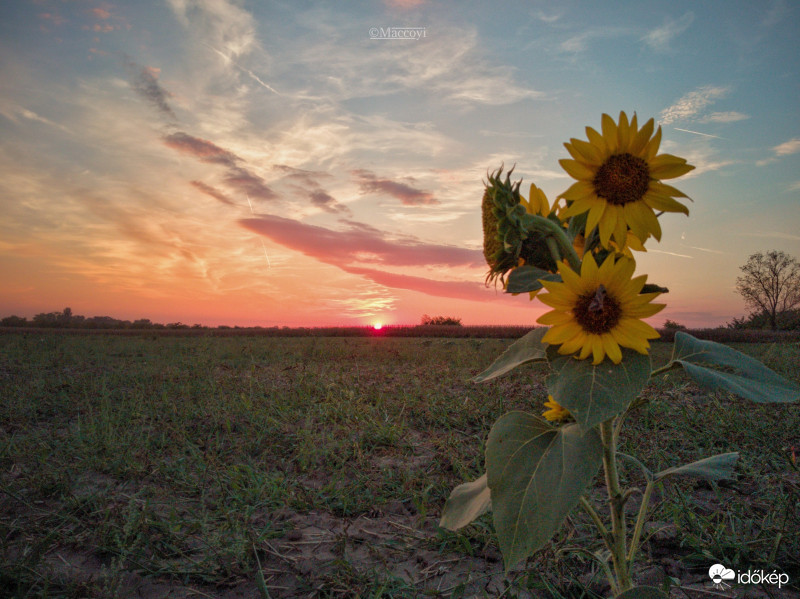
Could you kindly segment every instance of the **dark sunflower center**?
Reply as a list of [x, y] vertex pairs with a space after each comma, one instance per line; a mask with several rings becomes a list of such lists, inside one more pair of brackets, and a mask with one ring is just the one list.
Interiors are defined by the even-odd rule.
[[647, 162], [643, 159], [627, 153], [611, 155], [599, 168], [593, 181], [597, 195], [616, 205], [621, 205], [640, 200], [648, 190], [649, 184], [649, 170]]
[[622, 310], [618, 301], [607, 293], [605, 287], [601, 284], [594, 292], [580, 295], [573, 310], [573, 314], [577, 322], [585, 332], [595, 334], [607, 333], [616, 326], [622, 314]]

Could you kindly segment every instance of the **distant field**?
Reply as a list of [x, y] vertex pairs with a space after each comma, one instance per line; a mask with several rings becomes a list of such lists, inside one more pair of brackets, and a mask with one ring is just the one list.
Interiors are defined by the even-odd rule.
[[[605, 597], [608, 588], [590, 559], [564, 550], [596, 541], [583, 513], [577, 513], [545, 549], [506, 577], [488, 515], [456, 534], [436, 526], [450, 489], [483, 473], [483, 443], [493, 422], [508, 409], [542, 411], [545, 365], [526, 365], [490, 383], [475, 385], [468, 380], [489, 365], [512, 340], [499, 338], [392, 337], [385, 328], [382, 335], [350, 337], [185, 334], [68, 335], [28, 331], [0, 336], [0, 596], [21, 597], [477, 597]], [[708, 580], [708, 566], [718, 562], [735, 568], [789, 571], [793, 588], [753, 588], [738, 597], [796, 597], [800, 589], [800, 405], [757, 405], [722, 394], [708, 395], [676, 371], [651, 382], [644, 395], [652, 400], [629, 418], [621, 449], [657, 469], [728, 451], [741, 451], [737, 480], [718, 485], [689, 479], [668, 483], [653, 502], [655, 516], [635, 578], [652, 585], [672, 576], [674, 597], [710, 597], [694, 589]], [[787, 377], [800, 381], [800, 346], [786, 342], [736, 345]], [[672, 344], [657, 342], [652, 354], [655, 367], [667, 361]], [[640, 472], [625, 469], [624, 478], [642, 485]]]
[[[471, 326], [451, 325], [387, 325], [377, 330], [373, 326], [355, 327], [228, 327], [208, 328], [184, 325], [179, 328], [164, 327], [143, 329], [139, 328], [71, 328], [0, 327], [0, 334], [35, 333], [119, 335], [128, 336], [206, 336], [223, 337], [237, 336], [256, 337], [426, 337], [441, 338], [512, 339], [518, 339], [531, 330], [534, 326], [494, 325]], [[759, 343], [800, 341], [800, 331], [741, 330], [724, 328], [708, 328], [687, 330], [696, 337], [725, 343]], [[661, 341], [672, 341], [675, 330], [661, 329]]]

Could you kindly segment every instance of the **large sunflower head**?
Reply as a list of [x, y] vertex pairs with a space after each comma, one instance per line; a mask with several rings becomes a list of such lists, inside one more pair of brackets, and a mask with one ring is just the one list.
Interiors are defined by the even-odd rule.
[[647, 277], [643, 275], [632, 278], [636, 263], [629, 258], [616, 256], [612, 251], [599, 268], [591, 253], [584, 256], [580, 273], [576, 273], [565, 262], [559, 265], [563, 282], [541, 281], [548, 293], [539, 295], [541, 301], [554, 309], [540, 317], [537, 322], [551, 326], [541, 341], [559, 346], [558, 353], [566, 355], [578, 353], [579, 360], [593, 356], [593, 364], [599, 364], [607, 355], [615, 364], [622, 361], [621, 347], [627, 347], [644, 354], [648, 354], [649, 340], [660, 336], [650, 325], [641, 320], [659, 312], [665, 305], [650, 303], [659, 293], [641, 293]]
[[550, 253], [545, 240], [528, 230], [528, 215], [542, 215], [546, 217], [550, 209], [546, 196], [535, 185], [531, 185], [531, 200], [526, 200], [519, 194], [520, 181], [513, 183], [510, 178], [513, 168], [502, 178], [502, 167], [488, 176], [482, 201], [482, 217], [484, 240], [484, 256], [489, 267], [487, 283], [499, 279], [503, 280], [506, 273], [522, 264], [531, 264], [555, 273], [556, 264]]
[[683, 159], [669, 154], [657, 154], [661, 139], [660, 126], [653, 135], [654, 119], [650, 120], [639, 129], [636, 115], [629, 121], [625, 113], [621, 111], [618, 124], [607, 114], [601, 115], [602, 134], [590, 127], [586, 128], [588, 141], [573, 139], [564, 144], [572, 158], [559, 161], [568, 174], [577, 180], [561, 197], [570, 203], [563, 215], [569, 217], [587, 212], [586, 235], [598, 226], [602, 245], [608, 248], [610, 239], [614, 239], [618, 246], [624, 248], [629, 229], [643, 244], [651, 235], [660, 240], [661, 230], [655, 211], [688, 213], [688, 208], [673, 198], [687, 196], [675, 188], [661, 182], [687, 173], [694, 168]]

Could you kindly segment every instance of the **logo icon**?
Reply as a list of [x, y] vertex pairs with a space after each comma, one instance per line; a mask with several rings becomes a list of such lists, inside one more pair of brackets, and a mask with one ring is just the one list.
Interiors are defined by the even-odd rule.
[[731, 569], [726, 568], [723, 564], [713, 564], [709, 570], [709, 575], [716, 589], [723, 590], [731, 586], [722, 581], [733, 580], [735, 577], [735, 572]]

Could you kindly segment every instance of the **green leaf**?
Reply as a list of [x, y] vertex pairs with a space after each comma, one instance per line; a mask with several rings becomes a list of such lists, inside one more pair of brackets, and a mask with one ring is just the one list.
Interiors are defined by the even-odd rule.
[[680, 364], [698, 384], [709, 390], [724, 389], [741, 397], [762, 403], [768, 402], [795, 403], [800, 397], [800, 386], [782, 377], [753, 358], [724, 345], [710, 341], [700, 340], [686, 333], [676, 332], [673, 358], [669, 365]]
[[457, 486], [451, 493], [444, 507], [439, 526], [454, 531], [470, 523], [491, 508], [491, 501], [490, 492], [487, 482], [487, 475], [485, 474], [476, 480]]
[[560, 275], [534, 266], [527, 265], [523, 265], [512, 270], [508, 277], [506, 289], [506, 293], [522, 293], [539, 290], [543, 287], [540, 279], [559, 282], [562, 280]]
[[654, 481], [660, 481], [668, 476], [679, 475], [691, 476], [709, 480], [718, 480], [731, 478], [737, 461], [739, 456], [738, 452], [717, 455], [707, 458], [679, 467], [672, 467], [659, 472], [654, 475]]
[[472, 379], [475, 382], [485, 382], [503, 374], [524, 363], [532, 361], [546, 361], [545, 351], [547, 346], [540, 341], [548, 329], [544, 327], [534, 329], [516, 341], [510, 346], [484, 371]]
[[590, 359], [579, 360], [571, 356], [558, 356], [552, 358], [551, 365], [555, 372], [546, 379], [547, 390], [561, 406], [567, 409], [584, 429], [588, 429], [625, 411], [630, 402], [637, 397], [649, 379], [651, 369], [649, 355], [644, 355], [626, 348], [622, 348], [623, 360], [618, 364], [614, 364], [607, 358], [597, 365], [593, 365]]
[[488, 437], [486, 455], [488, 482], [491, 494], [494, 525], [507, 570], [539, 549], [549, 540], [578, 501], [602, 462], [602, 442], [596, 429], [583, 432], [574, 423], [556, 428], [537, 416], [518, 411], [506, 414], [495, 423]]
[[628, 590], [614, 598], [617, 599], [668, 599], [668, 596], [662, 591], [654, 587], [646, 586], [640, 586]]

